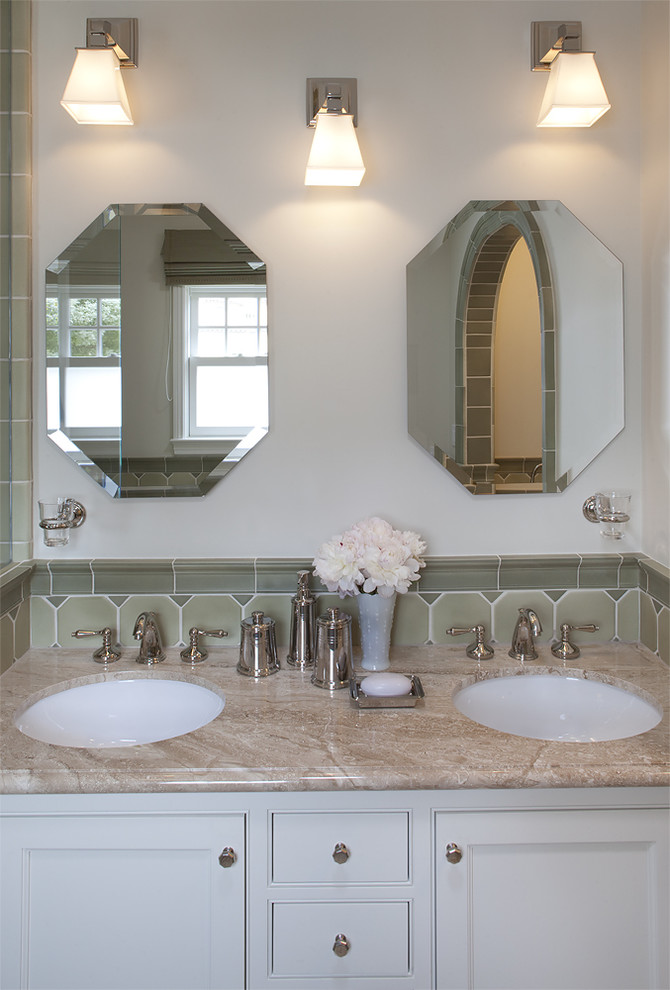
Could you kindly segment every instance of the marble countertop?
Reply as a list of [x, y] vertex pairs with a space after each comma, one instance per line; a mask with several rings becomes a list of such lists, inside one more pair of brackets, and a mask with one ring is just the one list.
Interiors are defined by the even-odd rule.
[[[93, 663], [87, 650], [32, 650], [0, 677], [1, 793], [117, 793], [496, 788], [624, 786], [658, 786], [670, 783], [669, 670], [658, 658], [639, 645], [608, 644], [585, 647], [581, 656], [566, 666], [614, 683], [622, 680], [659, 704], [665, 715], [657, 727], [641, 735], [621, 740], [592, 743], [550, 742], [511, 735], [480, 726], [458, 712], [452, 702], [453, 690], [479, 677], [521, 668], [499, 645], [494, 659], [478, 665], [466, 657], [463, 646], [394, 647], [391, 654], [391, 670], [419, 675], [426, 695], [414, 708], [358, 709], [346, 690], [331, 692], [312, 686], [309, 673], [287, 668], [281, 649], [282, 670], [259, 682], [236, 674], [237, 648], [210, 648], [208, 660], [194, 668], [180, 662], [178, 650], [170, 650], [165, 662], [150, 668], [135, 664], [133, 648], [108, 669]], [[209, 724], [186, 735], [161, 742], [114, 749], [81, 749], [43, 744], [23, 734], [14, 726], [14, 714], [66, 681], [117, 678], [125, 672], [135, 676], [195, 678], [211, 683], [226, 699], [223, 712]], [[543, 645], [538, 660], [524, 666], [560, 671], [564, 668]]]

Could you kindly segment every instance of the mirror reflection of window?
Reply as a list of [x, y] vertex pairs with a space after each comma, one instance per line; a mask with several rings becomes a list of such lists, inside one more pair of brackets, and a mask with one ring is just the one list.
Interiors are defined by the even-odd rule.
[[121, 424], [121, 379], [120, 356], [121, 302], [118, 287], [87, 286], [70, 286], [62, 298], [57, 294], [48, 295], [46, 301], [47, 409], [47, 426], [49, 430], [61, 430], [76, 439], [103, 439], [118, 438]]
[[252, 428], [268, 426], [268, 381], [267, 306], [266, 287], [261, 285], [205, 286], [174, 286], [175, 304], [172, 311], [184, 317], [175, 321], [175, 394], [183, 396], [181, 420], [175, 420], [175, 436], [186, 440], [214, 436], [242, 440]]

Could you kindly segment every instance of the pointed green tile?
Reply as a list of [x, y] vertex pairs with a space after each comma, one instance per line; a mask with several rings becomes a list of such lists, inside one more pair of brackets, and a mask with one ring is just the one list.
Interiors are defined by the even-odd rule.
[[403, 595], [397, 595], [394, 621], [392, 626], [391, 645], [416, 645], [426, 643], [429, 636], [429, 616], [430, 612], [428, 604], [417, 594], [411, 592]]
[[658, 616], [658, 653], [661, 658], [666, 664], [670, 664], [670, 609], [664, 606]]
[[608, 595], [615, 601], [617, 601], [623, 597], [628, 592], [624, 589], [606, 589]]
[[651, 651], [656, 652], [658, 648], [658, 618], [653, 606], [652, 600], [646, 594], [642, 594], [640, 598], [640, 640]]
[[57, 637], [61, 647], [78, 648], [93, 651], [100, 646], [102, 641], [100, 637], [74, 638], [72, 634], [76, 629], [99, 630], [109, 626], [112, 631], [112, 642], [118, 640], [117, 619], [117, 610], [110, 601], [102, 596], [83, 595], [70, 597], [57, 611]]
[[[291, 604], [291, 595], [285, 594], [264, 594], [254, 596], [244, 609], [244, 617], [248, 617], [255, 611], [260, 611], [275, 620], [275, 633], [278, 648], [283, 649], [288, 646], [290, 634]], [[283, 655], [280, 654], [280, 661]]]
[[9, 614], [4, 614], [0, 619], [0, 673], [4, 673], [13, 663], [15, 659], [14, 640], [14, 624]]
[[529, 591], [508, 591], [492, 605], [492, 634], [495, 642], [503, 644], [509, 649], [520, 608], [532, 608], [536, 613], [542, 626], [542, 633], [538, 638], [538, 642], [547, 642], [552, 639], [554, 627], [554, 604], [542, 591], [533, 590]]
[[640, 605], [641, 595], [638, 589], [631, 589], [616, 603], [617, 617], [617, 638], [624, 642], [636, 642], [640, 640], [640, 616], [641, 612]]
[[243, 607], [254, 597], [253, 594], [236, 594], [232, 596], [237, 601], [239, 605]]
[[561, 590], [545, 590], [545, 592], [550, 599], [555, 602], [558, 602], [566, 593], [565, 589]]
[[475, 640], [474, 633], [468, 632], [460, 636], [447, 635], [446, 628], [471, 628], [480, 623], [485, 626], [485, 637], [488, 641], [492, 635], [492, 606], [485, 596], [474, 592], [450, 592], [443, 595], [437, 603], [431, 607], [430, 641], [437, 644], [459, 644], [467, 645]]
[[137, 617], [142, 611], [151, 611], [155, 612], [158, 627], [164, 648], [178, 645], [180, 641], [180, 610], [168, 595], [133, 595], [119, 608], [119, 640], [126, 648], [138, 649], [133, 637], [133, 631]]
[[31, 641], [33, 647], [52, 647], [56, 641], [56, 610], [46, 598], [35, 596], [31, 600]]
[[199, 595], [192, 598], [184, 606], [182, 610], [182, 640], [185, 646], [188, 642], [188, 630], [193, 626], [206, 630], [223, 629], [229, 634], [224, 638], [205, 638], [201, 641], [206, 648], [238, 646], [240, 642], [240, 624], [242, 616], [242, 609], [232, 596], [222, 595]]
[[610, 596], [604, 591], [593, 589], [582, 589], [568, 592], [556, 607], [556, 630], [563, 623], [574, 625], [596, 624], [599, 628], [593, 633], [575, 631], [571, 633], [571, 640], [580, 646], [611, 641], [615, 637], [617, 630], [616, 616], [617, 612], [616, 605]]
[[14, 620], [14, 648], [16, 660], [20, 658], [27, 652], [31, 645], [30, 628], [30, 602], [26, 600], [19, 605], [16, 616]]

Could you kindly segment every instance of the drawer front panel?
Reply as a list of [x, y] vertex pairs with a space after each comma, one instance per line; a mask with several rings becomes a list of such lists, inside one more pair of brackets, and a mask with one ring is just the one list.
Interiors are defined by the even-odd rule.
[[[328, 977], [402, 977], [410, 974], [410, 901], [359, 901], [355, 902], [276, 902], [272, 904], [272, 975], [279, 977], [323, 978]], [[333, 950], [337, 936], [344, 936], [346, 952], [340, 956]]]
[[272, 818], [272, 855], [271, 878], [274, 884], [336, 884], [407, 883], [410, 878], [409, 839], [409, 811], [354, 813], [273, 813]]

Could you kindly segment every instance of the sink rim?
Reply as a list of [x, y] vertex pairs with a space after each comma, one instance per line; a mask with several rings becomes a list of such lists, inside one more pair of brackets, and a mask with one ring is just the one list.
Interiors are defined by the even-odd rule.
[[[571, 742], [577, 744], [614, 741], [633, 738], [637, 735], [643, 735], [659, 727], [664, 717], [664, 709], [655, 696], [637, 684], [604, 672], [580, 668], [549, 666], [525, 667], [519, 668], [503, 668], [495, 670], [478, 670], [474, 674], [463, 677], [454, 688], [451, 695], [452, 703], [457, 712], [470, 722], [501, 733], [527, 739], [534, 739], [540, 742], [558, 743]], [[538, 676], [580, 680], [597, 683], [616, 688], [641, 700], [649, 705], [658, 714], [658, 721], [647, 729], [632, 734], [599, 740], [588, 739], [578, 740], [526, 734], [485, 724], [458, 708], [456, 704], [456, 697], [465, 688], [494, 680]]]
[[119, 670], [102, 671], [60, 681], [32, 693], [14, 710], [12, 718], [14, 727], [26, 737], [42, 744], [74, 749], [110, 749], [127, 748], [131, 745], [152, 745], [152, 742], [137, 742], [130, 744], [120, 743], [116, 745], [104, 743], [92, 743], [88, 746], [71, 743], [50, 742], [37, 738], [21, 728], [19, 722], [32, 707], [39, 702], [77, 688], [90, 686], [103, 683], [149, 681], [162, 681], [179, 682], [203, 688], [218, 697], [222, 703], [222, 707], [218, 714], [200, 726], [155, 740], [153, 742], [166, 742], [207, 726], [219, 716], [225, 707], [226, 699], [225, 691], [210, 681], [186, 671], [155, 668], [141, 670], [125, 667]]

